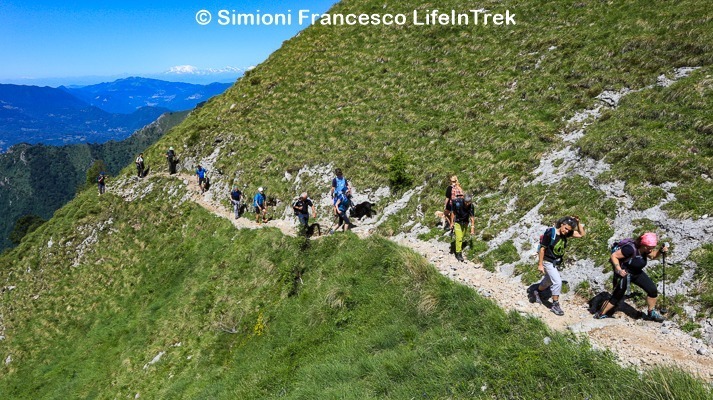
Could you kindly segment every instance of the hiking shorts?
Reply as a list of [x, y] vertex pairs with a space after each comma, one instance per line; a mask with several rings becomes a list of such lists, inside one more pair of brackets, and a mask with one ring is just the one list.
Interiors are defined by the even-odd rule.
[[204, 178], [200, 178], [200, 176], [198, 180], [199, 185], [203, 185], [206, 181], [205, 176]]
[[546, 288], [551, 286], [551, 292], [553, 296], [558, 296], [561, 294], [562, 284], [562, 280], [559, 272], [554, 263], [547, 261], [543, 261], [543, 266], [545, 270], [545, 274], [538, 286], [546, 289]]
[[255, 211], [255, 214], [261, 214], [263, 212], [261, 207], [257, 206], [254, 207]]

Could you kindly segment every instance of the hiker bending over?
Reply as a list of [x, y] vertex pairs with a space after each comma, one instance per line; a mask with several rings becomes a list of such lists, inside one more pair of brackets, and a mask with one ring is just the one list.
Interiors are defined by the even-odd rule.
[[268, 222], [266, 217], [267, 213], [267, 209], [266, 200], [262, 187], [258, 187], [258, 193], [254, 196], [253, 201], [253, 205], [255, 210], [256, 218], [256, 223], [260, 224], [260, 218], [262, 215], [262, 223], [267, 223]]
[[657, 235], [652, 232], [648, 232], [635, 239], [624, 239], [614, 244], [610, 260], [613, 267], [614, 290], [610, 300], [605, 303], [604, 307], [593, 316], [598, 319], [609, 317], [610, 312], [617, 306], [627, 291], [630, 283], [637, 285], [647, 293], [647, 304], [648, 312], [644, 315], [644, 319], [662, 323], [664, 319], [655, 308], [658, 294], [656, 285], [643, 270], [647, 264], [647, 260], [657, 258], [660, 254], [668, 251], [667, 246], [656, 249], [657, 243]]
[[338, 218], [338, 224], [335, 230], [339, 230], [340, 227], [343, 227], [343, 230], [346, 231], [350, 229], [352, 225], [347, 215], [349, 209], [351, 204], [351, 194], [348, 189], [344, 188], [343, 191], [338, 194], [335, 201], [334, 210]]
[[578, 216], [566, 216], [557, 221], [554, 227], [547, 228], [540, 241], [538, 271], [545, 275], [536, 288], [531, 288], [527, 290], [532, 302], [536, 302], [542, 305], [541, 296], [541, 292], [551, 287], [552, 298], [553, 302], [551, 309], [552, 312], [559, 316], [565, 315], [559, 303], [559, 297], [561, 293], [562, 281], [558, 268], [562, 262], [569, 237], [580, 238], [585, 235], [584, 224], [580, 223]]
[[472, 195], [467, 195], [463, 196], [462, 192], [452, 203], [452, 212], [454, 221], [455, 235], [455, 256], [457, 260], [463, 262], [464, 260], [462, 253], [462, 245], [466, 229], [470, 224], [470, 235], [474, 236], [474, 206], [472, 203]]
[[97, 179], [99, 195], [105, 193], [106, 183], [106, 175], [104, 171], [102, 171], [99, 175]]
[[230, 201], [233, 206], [235, 219], [239, 218], [242, 196], [243, 196], [241, 191], [239, 190], [237, 186], [234, 186], [233, 189], [230, 194]]
[[204, 193], [206, 190], [206, 173], [207, 171], [200, 165], [199, 164], [196, 170], [196, 174], [198, 179], [198, 184], [201, 189], [201, 193]]
[[137, 175], [139, 178], [143, 178], [144, 176], [145, 165], [144, 162], [143, 153], [140, 153], [138, 157], [136, 158], [135, 162], [137, 169]]
[[308, 198], [307, 192], [303, 192], [297, 200], [293, 204], [293, 209], [303, 229], [306, 229], [309, 225], [309, 209], [312, 208], [312, 218], [316, 218], [316, 211], [312, 200]]
[[168, 163], [169, 173], [171, 175], [176, 173], [176, 167], [177, 159], [176, 154], [173, 147], [170, 147], [166, 154], [166, 158]]
[[334, 204], [336, 204], [336, 198], [340, 193], [348, 191], [351, 193], [351, 187], [347, 179], [344, 177], [341, 169], [337, 168], [335, 171], [336, 177], [332, 181], [330, 192], [330, 196], [334, 199]]

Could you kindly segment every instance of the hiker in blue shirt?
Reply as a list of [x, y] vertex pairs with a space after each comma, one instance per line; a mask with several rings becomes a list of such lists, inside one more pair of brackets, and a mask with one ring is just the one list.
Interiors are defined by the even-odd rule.
[[242, 193], [238, 188], [237, 186], [234, 186], [233, 189], [230, 194], [230, 199], [231, 203], [233, 206], [235, 219], [238, 219], [240, 215], [241, 202], [243, 194]]
[[336, 205], [336, 198], [340, 193], [348, 191], [351, 193], [351, 187], [347, 179], [344, 177], [341, 169], [337, 168], [335, 171], [336, 177], [332, 181], [330, 192], [330, 197], [335, 198], [334, 202]]
[[201, 189], [201, 193], [204, 193], [206, 190], [206, 185], [205, 187], [206, 179], [206, 173], [207, 171], [200, 165], [198, 165], [196, 172], [196, 174], [198, 178], [198, 184]]
[[253, 200], [253, 204], [256, 216], [256, 223], [260, 224], [260, 218], [262, 214], [262, 223], [268, 223], [266, 216], [267, 212], [267, 206], [265, 196], [263, 192], [265, 190], [261, 187], [258, 188], [258, 193], [254, 196]]
[[336, 230], [339, 230], [340, 226], [345, 231], [349, 230], [352, 226], [347, 214], [351, 204], [351, 194], [348, 189], [344, 188], [335, 198], [334, 210], [338, 218], [338, 222]]

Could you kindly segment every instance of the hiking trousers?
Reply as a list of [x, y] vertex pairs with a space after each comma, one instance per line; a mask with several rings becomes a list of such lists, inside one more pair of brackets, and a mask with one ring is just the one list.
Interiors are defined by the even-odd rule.
[[558, 296], [561, 294], [562, 284], [562, 280], [559, 272], [553, 262], [547, 261], [543, 261], [543, 266], [545, 270], [545, 275], [539, 284], [539, 287], [545, 289], [551, 286], [551, 292], [553, 296]]
[[462, 245], [466, 230], [468, 226], [468, 223], [456, 222], [454, 223], [455, 239], [455, 249], [456, 253], [462, 252]]

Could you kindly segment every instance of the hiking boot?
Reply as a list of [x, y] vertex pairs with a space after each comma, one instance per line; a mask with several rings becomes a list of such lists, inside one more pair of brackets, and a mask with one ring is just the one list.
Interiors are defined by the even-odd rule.
[[612, 318], [609, 315], [605, 314], [601, 314], [600, 312], [596, 312], [593, 316], [594, 319], [601, 319]]
[[664, 321], [664, 317], [655, 309], [648, 311], [648, 313], [644, 314], [643, 317], [644, 320], [652, 321], [660, 323]]
[[551, 310], [554, 314], [560, 316], [564, 315], [564, 311], [562, 310], [558, 301], [554, 301], [552, 305]]
[[459, 261], [462, 262], [464, 262], [464, 259], [462, 255], [462, 252], [456, 252], [455, 254], [455, 258]]

